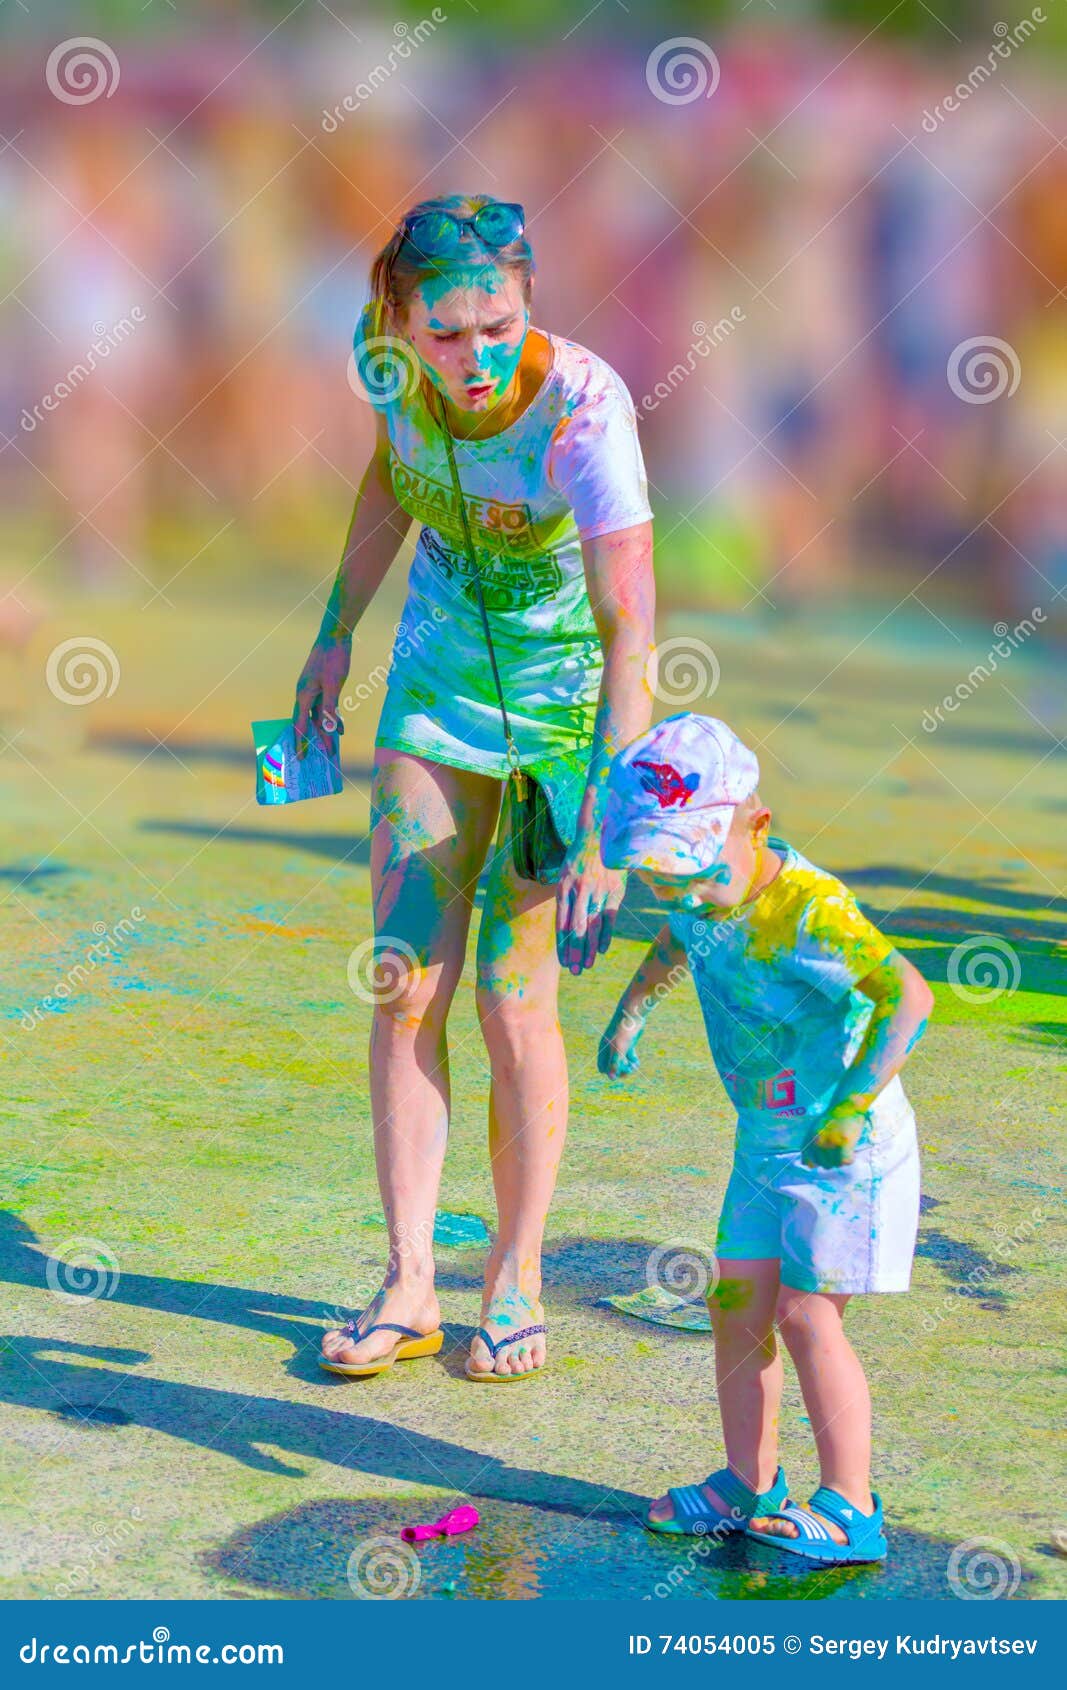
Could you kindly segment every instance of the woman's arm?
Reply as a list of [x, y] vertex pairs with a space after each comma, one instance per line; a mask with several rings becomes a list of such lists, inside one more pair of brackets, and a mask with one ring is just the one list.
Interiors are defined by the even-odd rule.
[[352, 632], [376, 593], [408, 529], [410, 520], [395, 496], [390, 479], [388, 430], [383, 414], [378, 413], [375, 448], [357, 494], [341, 560], [317, 636], [297, 682], [294, 716], [298, 756], [306, 751], [309, 717], [315, 722], [325, 746], [322, 716], [336, 716], [339, 695], [350, 665]]
[[616, 752], [650, 726], [653, 701], [647, 675], [654, 634], [655, 589], [652, 562], [652, 523], [646, 522], [583, 542], [583, 560], [590, 603], [605, 657], [594, 730], [594, 744], [587, 785], [579, 811], [577, 836], [568, 853], [558, 889], [557, 947], [561, 963], [575, 973], [592, 966], [597, 955], [608, 948], [625, 882], [622, 872], [605, 870], [600, 858], [599, 833], [605, 800], [607, 771]]

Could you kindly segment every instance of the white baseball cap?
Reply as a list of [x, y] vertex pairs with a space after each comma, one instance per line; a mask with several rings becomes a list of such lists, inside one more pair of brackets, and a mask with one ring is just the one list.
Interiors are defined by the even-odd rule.
[[655, 873], [689, 875], [712, 867], [722, 852], [737, 803], [750, 796], [759, 784], [759, 761], [723, 721], [686, 711], [667, 717], [616, 755], [608, 773], [608, 794], [601, 834], [601, 853], [604, 865], [614, 868], [645, 868]]

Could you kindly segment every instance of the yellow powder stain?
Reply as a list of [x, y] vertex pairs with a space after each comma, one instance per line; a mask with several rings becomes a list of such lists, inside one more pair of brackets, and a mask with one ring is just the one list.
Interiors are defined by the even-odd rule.
[[845, 888], [831, 876], [817, 870], [798, 867], [771, 883], [754, 907], [750, 920], [749, 954], [755, 960], [771, 960], [777, 953], [796, 950], [801, 919], [806, 915], [808, 932], [815, 943], [840, 954], [860, 949], [870, 952], [873, 946], [887, 956], [893, 947], [874, 930]]
[[287, 937], [336, 939], [336, 932], [315, 927], [287, 926], [252, 917], [245, 917], [234, 924], [239, 930]]

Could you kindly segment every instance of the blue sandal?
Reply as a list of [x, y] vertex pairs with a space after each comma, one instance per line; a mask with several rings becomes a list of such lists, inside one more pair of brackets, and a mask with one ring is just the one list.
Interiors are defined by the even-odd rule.
[[[883, 1530], [883, 1515], [881, 1499], [877, 1493], [872, 1493], [875, 1506], [872, 1514], [863, 1514], [839, 1492], [821, 1486], [811, 1495], [807, 1508], [791, 1502], [767, 1512], [769, 1517], [788, 1520], [796, 1525], [798, 1535], [794, 1538], [754, 1530], [750, 1525], [745, 1528], [747, 1536], [760, 1543], [827, 1564], [840, 1564], [878, 1562], [887, 1559], [888, 1546]], [[822, 1519], [815, 1518], [816, 1513], [837, 1525], [845, 1532], [848, 1541], [843, 1546], [834, 1540]]]
[[[494, 1340], [484, 1327], [477, 1328], [477, 1335], [483, 1340], [494, 1362], [498, 1353], [503, 1347], [520, 1339], [547, 1332], [546, 1324], [536, 1324], [507, 1334], [498, 1340]], [[466, 1377], [474, 1382], [504, 1383], [531, 1377], [543, 1371], [543, 1368], [533, 1368], [518, 1372], [497, 1373], [493, 1370], [472, 1370], [469, 1356], [465, 1368]]]
[[334, 1329], [349, 1337], [354, 1345], [376, 1331], [385, 1330], [400, 1334], [392, 1348], [384, 1355], [365, 1362], [343, 1363], [320, 1355], [319, 1364], [326, 1370], [346, 1376], [357, 1377], [370, 1376], [390, 1369], [396, 1361], [434, 1355], [440, 1351], [444, 1341], [444, 1334], [440, 1328], [429, 1334], [420, 1333], [415, 1329], [389, 1322], [374, 1323], [361, 1332], [355, 1320], [349, 1320], [342, 1328]]
[[755, 1493], [727, 1467], [710, 1475], [703, 1483], [710, 1486], [721, 1496], [729, 1511], [724, 1513], [710, 1503], [699, 1485], [672, 1487], [668, 1492], [674, 1507], [674, 1515], [670, 1520], [656, 1521], [647, 1516], [644, 1523], [649, 1531], [666, 1535], [729, 1535], [746, 1530], [748, 1520], [757, 1515], [774, 1513], [786, 1505], [788, 1488], [783, 1470], [779, 1465], [770, 1491]]

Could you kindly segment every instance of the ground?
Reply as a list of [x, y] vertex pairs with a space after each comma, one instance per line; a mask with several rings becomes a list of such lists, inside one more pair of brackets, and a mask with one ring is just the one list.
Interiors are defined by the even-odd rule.
[[[438, 1267], [448, 1343], [440, 1355], [367, 1382], [339, 1381], [315, 1366], [322, 1327], [363, 1304], [378, 1282], [383, 1238], [368, 1130], [366, 1048], [370, 1003], [349, 984], [348, 958], [368, 938], [367, 777], [385, 659], [398, 602], [391, 587], [360, 632], [344, 746], [350, 782], [341, 797], [270, 812], [254, 803], [249, 721], [284, 714], [318, 614], [302, 594], [139, 603], [70, 601], [18, 657], [3, 658], [6, 966], [1, 1024], [9, 1077], [0, 1187], [5, 1318], [0, 1346], [3, 1596], [349, 1596], [370, 1585], [425, 1596], [675, 1595], [872, 1597], [909, 1592], [954, 1599], [958, 1586], [1038, 1598], [1067, 1592], [1051, 1536], [1067, 1522], [1050, 1476], [1062, 1331], [1054, 1328], [1053, 1271], [1061, 1256], [1063, 1061], [1063, 767], [1053, 663], [1019, 650], [939, 724], [933, 713], [996, 636], [975, 626], [958, 645], [919, 612], [840, 620], [664, 617], [660, 633], [713, 647], [722, 678], [712, 699], [677, 684], [673, 701], [723, 715], [758, 746], [777, 830], [848, 882], [934, 985], [937, 1011], [905, 1078], [920, 1121], [925, 1202], [912, 1294], [855, 1303], [848, 1324], [873, 1381], [876, 1479], [891, 1525], [889, 1566], [823, 1574], [761, 1547], [650, 1539], [637, 1523], [646, 1498], [720, 1465], [708, 1337], [649, 1326], [595, 1305], [604, 1294], [640, 1288], [652, 1250], [675, 1239], [707, 1247], [730, 1160], [730, 1111], [711, 1073], [689, 985], [644, 1035], [639, 1073], [614, 1084], [596, 1074], [596, 1041], [653, 918], [640, 898], [627, 905], [617, 942], [587, 977], [563, 981], [562, 1010], [572, 1069], [572, 1126], [544, 1264], [551, 1358], [545, 1376], [500, 1392], [470, 1387], [461, 1369], [478, 1302], [482, 1250], [441, 1246]], [[441, 1207], [493, 1221], [484, 1131], [488, 1080], [468, 970], [451, 1021], [454, 1116]], [[65, 638], [104, 640], [114, 686], [90, 704], [62, 703], [44, 682], [47, 656]], [[396, 1530], [469, 1498], [482, 1513], [478, 1530], [417, 1555], [399, 1549]], [[782, 1416], [783, 1461], [801, 1498], [816, 1484], [809, 1429], [791, 1375]], [[983, 989], [966, 970], [970, 955], [991, 955]]]

